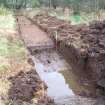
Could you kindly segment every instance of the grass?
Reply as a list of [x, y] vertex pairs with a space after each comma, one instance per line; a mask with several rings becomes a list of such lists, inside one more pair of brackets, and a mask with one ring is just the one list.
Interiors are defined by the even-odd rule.
[[[8, 80], [8, 77], [14, 76], [20, 72], [20, 71], [24, 71], [24, 72], [32, 69], [32, 66], [28, 64], [27, 59], [27, 51], [25, 47], [23, 42], [20, 39], [18, 33], [16, 29], [16, 26], [15, 19], [12, 13], [10, 11], [9, 14], [4, 13], [6, 14], [5, 15], [0, 13], [0, 98], [3, 97], [3, 101], [1, 98], [0, 101], [0, 105], [15, 105], [15, 102], [13, 102], [8, 98], [9, 94], [8, 93], [10, 88], [11, 90], [11, 81]], [[31, 105], [35, 105], [36, 101], [38, 100], [36, 99], [31, 101], [34, 103]], [[22, 103], [25, 105], [28, 103], [24, 102]]]
[[[5, 28], [8, 29], [6, 28], [11, 29], [17, 28], [15, 26], [15, 19], [14, 19], [12, 14], [7, 15], [6, 16], [4, 15], [0, 15], [0, 28]], [[8, 18], [7, 19], [7, 17], [8, 17]]]
[[23, 42], [17, 38], [17, 39], [14, 38], [10, 35], [3, 35], [3, 33], [0, 37], [0, 58], [3, 58], [1, 59], [0, 60], [0, 71], [5, 70], [10, 67], [10, 61], [13, 60], [18, 63], [19, 62], [20, 63], [25, 60], [26, 56], [26, 52]]
[[0, 6], [0, 15], [4, 16], [5, 15], [11, 14], [13, 12], [3, 6]]
[[[13, 16], [12, 12], [5, 9], [1, 9], [0, 7], [0, 59], [1, 57], [0, 62], [0, 72], [4, 70], [4, 71], [10, 69], [11, 67], [10, 68], [11, 64], [11, 61], [15, 63], [19, 63], [18, 64], [22, 62], [24, 62], [24, 61], [26, 57], [26, 50], [23, 43], [16, 34], [17, 31], [16, 30], [15, 18]], [[1, 12], [2, 10], [2, 14]]]
[[[0, 57], [4, 58], [5, 59], [13, 59], [13, 58], [17, 60], [15, 61], [21, 61], [25, 59], [25, 52], [26, 54], [25, 49], [23, 42], [18, 39], [12, 39], [12, 40], [11, 42], [9, 38], [13, 38], [10, 36], [4, 36], [6, 35], [0, 37]], [[6, 68], [4, 64], [0, 64], [0, 68]]]
[[84, 24], [82, 23], [90, 24], [88, 23], [94, 20], [104, 20], [105, 18], [105, 11], [101, 11], [100, 9], [99, 13], [101, 14], [101, 17], [97, 17], [99, 16], [95, 13], [94, 12], [88, 13], [81, 12], [79, 15], [73, 15], [73, 14], [67, 17], [65, 17], [63, 12], [59, 12], [59, 13], [52, 11], [53, 12], [50, 11], [49, 15], [51, 16], [55, 16], [59, 19], [67, 20], [71, 21], [71, 24]]
[[15, 19], [13, 17], [13, 12], [8, 9], [3, 7], [2, 5], [0, 8], [0, 28], [6, 28], [11, 29], [15, 28]]
[[84, 18], [80, 15], [72, 15], [68, 17], [65, 17], [63, 13], [62, 14], [58, 14], [53, 12], [54, 13], [49, 13], [50, 16], [55, 16], [59, 19], [72, 21], [71, 22], [72, 24], [76, 24], [87, 23], [87, 19], [85, 18], [88, 18], [84, 16]]
[[21, 10], [22, 14], [24, 14], [24, 15], [29, 17], [32, 18], [40, 12], [40, 9], [38, 8], [34, 8], [36, 9], [26, 10]]
[[1, 71], [8, 70], [9, 67], [10, 69], [10, 65], [8, 64], [0, 64], [0, 69]]
[[10, 84], [10, 81], [6, 78], [12, 75], [14, 75], [19, 72], [20, 69], [20, 71], [26, 68], [24, 67], [27, 67], [27, 62], [26, 64], [27, 58], [27, 52], [23, 42], [22, 42], [18, 36], [17, 29], [16, 31], [16, 26], [15, 19], [12, 12], [7, 10], [7, 9], [0, 8], [0, 97], [2, 97], [5, 99], [1, 100], [0, 98], [0, 105], [13, 105], [11, 101], [9, 100], [8, 99], [8, 93], [10, 86], [11, 82]]

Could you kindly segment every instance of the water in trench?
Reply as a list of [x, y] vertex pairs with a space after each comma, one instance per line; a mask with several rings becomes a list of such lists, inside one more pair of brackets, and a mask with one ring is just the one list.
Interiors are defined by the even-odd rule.
[[[83, 88], [77, 81], [77, 77], [72, 73], [72, 70], [70, 66], [61, 55], [59, 55], [56, 51], [50, 50], [46, 51], [36, 52], [33, 57], [33, 60], [35, 64], [35, 68], [41, 79], [46, 83], [48, 87], [47, 91], [47, 95], [54, 99], [54, 100], [59, 101], [60, 99], [60, 103], [64, 104], [65, 105], [66, 105], [64, 101], [68, 99], [70, 98], [68, 97], [72, 97], [72, 100], [75, 96], [76, 98], [75, 92], [78, 93], [82, 91], [86, 90], [84, 86]], [[75, 104], [71, 104], [69, 105], [73, 105]]]

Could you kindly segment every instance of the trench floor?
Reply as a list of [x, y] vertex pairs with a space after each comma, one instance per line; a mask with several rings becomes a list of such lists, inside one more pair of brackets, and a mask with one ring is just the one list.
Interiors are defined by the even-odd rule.
[[42, 31], [35, 25], [29, 20], [25, 17], [23, 16], [17, 16], [17, 19], [21, 33], [21, 35], [27, 47], [31, 48], [35, 48], [40, 49], [40, 46], [42, 49], [42, 47], [46, 48], [44, 47], [48, 48], [52, 48], [54, 45], [53, 41], [47, 36], [45, 32]]

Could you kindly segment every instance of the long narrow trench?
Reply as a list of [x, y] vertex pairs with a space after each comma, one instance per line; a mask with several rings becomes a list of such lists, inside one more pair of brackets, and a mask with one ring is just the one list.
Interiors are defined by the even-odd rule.
[[55, 103], [57, 103], [57, 105], [93, 105], [94, 101], [94, 100], [89, 98], [85, 98], [75, 95], [75, 93], [79, 93], [78, 94], [85, 88], [83, 87], [81, 87], [77, 81], [77, 77], [72, 73], [72, 69], [70, 66], [63, 57], [59, 54], [57, 52], [54, 48], [54, 44], [52, 40], [41, 30], [34, 24], [31, 23], [26, 17], [22, 16], [18, 16], [17, 19], [18, 25], [19, 25], [22, 38], [25, 43], [26, 47], [29, 48], [32, 54], [32, 58], [35, 64], [35, 68], [41, 79], [46, 83], [48, 87], [47, 91], [47, 95], [54, 99]]

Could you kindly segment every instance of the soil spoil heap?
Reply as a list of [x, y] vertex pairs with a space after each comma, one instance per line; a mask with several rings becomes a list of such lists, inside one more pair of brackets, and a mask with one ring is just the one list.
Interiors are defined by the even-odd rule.
[[38, 105], [42, 105], [43, 102], [43, 105], [54, 105], [53, 99], [52, 101], [48, 96], [47, 98], [47, 95], [45, 93], [47, 88], [45, 84], [46, 83], [43, 83], [40, 79], [38, 75], [34, 69], [30, 70], [32, 71], [24, 72], [22, 71], [17, 74], [16, 76], [8, 78], [10, 79], [8, 80], [10, 80], [12, 84], [10, 89], [9, 92], [9, 99], [13, 100], [14, 104], [19, 105], [23, 105], [23, 102], [27, 102], [28, 104], [29, 105], [33, 105], [31, 104], [33, 99], [34, 98], [39, 102], [35, 103]]
[[41, 15], [37, 15], [31, 20], [34, 22], [42, 29], [48, 33], [48, 34], [57, 44], [58, 51], [64, 55], [64, 56], [68, 61], [71, 65], [73, 69], [73, 72], [77, 74], [80, 78], [79, 80], [81, 84], [82, 85], [86, 86], [89, 90], [89, 92], [85, 92], [83, 93], [87, 96], [96, 96], [97, 92], [95, 91], [100, 90], [102, 90], [103, 91], [105, 87], [105, 21], [94, 21], [88, 25], [88, 26], [84, 24], [80, 25], [71, 25], [70, 22], [64, 21], [65, 20], [60, 20], [55, 17], [52, 17], [47, 15], [39, 14]]

